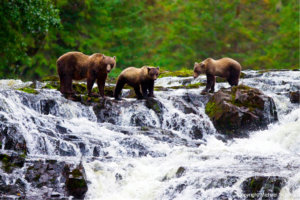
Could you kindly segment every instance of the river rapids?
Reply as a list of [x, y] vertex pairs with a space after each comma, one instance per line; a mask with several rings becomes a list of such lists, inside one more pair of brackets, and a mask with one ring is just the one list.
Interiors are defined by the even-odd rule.
[[[24, 166], [8, 173], [0, 168], [0, 173], [3, 184], [15, 185], [17, 180], [21, 180], [24, 186], [23, 198], [28, 199], [43, 199], [47, 197], [55, 199], [67, 198], [71, 197], [47, 186], [39, 187], [31, 183], [25, 175], [29, 165], [36, 161], [55, 160], [59, 162], [65, 162], [77, 165], [81, 163], [84, 169], [88, 188], [84, 199], [138, 200], [173, 199], [181, 200], [200, 199], [246, 199], [250, 198], [245, 192], [244, 185], [246, 180], [252, 177], [281, 177], [284, 181], [284, 185], [280, 189], [279, 194], [266, 193], [252, 194], [254, 199], [300, 199], [300, 105], [289, 102], [289, 91], [300, 91], [300, 71], [276, 71], [261, 73], [254, 71], [244, 71], [246, 75], [239, 83], [257, 88], [273, 99], [277, 109], [278, 121], [268, 125], [267, 129], [248, 133], [248, 138], [225, 139], [217, 132], [209, 118], [205, 113], [205, 104], [208, 100], [208, 96], [199, 95], [203, 87], [195, 89], [169, 89], [165, 91], [155, 91], [156, 100], [163, 106], [158, 116], [156, 109], [149, 109], [145, 104], [145, 100], [138, 100], [126, 98], [121, 101], [128, 105], [115, 110], [112, 106], [111, 111], [114, 116], [98, 115], [93, 107], [65, 99], [56, 89], [38, 89], [39, 94], [29, 94], [15, 89], [31, 84], [31, 82], [23, 82], [19, 80], [0, 80], [0, 106], [1, 132], [11, 130], [25, 140], [27, 153]], [[166, 77], [158, 79], [154, 85], [166, 88], [181, 85], [186, 82], [194, 83], [205, 80], [204, 75], [194, 80], [190, 77]], [[1, 145], [0, 154], [10, 154], [13, 150], [6, 149]], [[17, 199], [21, 194], [4, 194], [3, 197]], [[216, 83], [216, 91], [222, 87], [229, 87], [229, 83]], [[7, 137], [2, 137], [1, 144], [6, 144]]]

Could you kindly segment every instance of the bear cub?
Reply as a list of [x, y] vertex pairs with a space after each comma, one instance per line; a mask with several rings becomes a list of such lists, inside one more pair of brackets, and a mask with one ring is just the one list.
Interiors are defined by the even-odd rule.
[[222, 58], [218, 60], [215, 60], [211, 58], [206, 59], [200, 63], [195, 62], [194, 67], [194, 78], [196, 78], [201, 74], [206, 74], [207, 78], [207, 83], [205, 89], [200, 93], [203, 94], [209, 92], [213, 93], [214, 91], [215, 84], [216, 80], [215, 76], [218, 76], [226, 79], [231, 86], [235, 86], [238, 85], [239, 79], [240, 78], [241, 66], [238, 62], [230, 58]]
[[158, 78], [159, 72], [159, 67], [154, 67], [144, 66], [141, 68], [129, 67], [122, 71], [117, 80], [117, 82], [116, 87], [114, 92], [114, 96], [116, 100], [121, 100], [120, 95], [123, 88], [125, 84], [127, 84], [132, 87], [133, 87], [138, 99], [141, 99], [149, 97], [154, 97], [153, 91], [154, 89], [154, 81]]
[[[104, 88], [106, 79], [108, 74], [116, 65], [116, 57], [110, 57], [99, 53], [95, 53], [91, 55], [86, 55], [80, 52], [69, 52], [59, 57], [56, 63], [57, 65], [57, 70], [60, 80], [60, 90], [62, 94], [69, 98], [71, 96], [75, 94], [72, 88], [72, 80], [78, 80], [87, 79], [87, 88], [89, 96], [99, 96], [104, 97]], [[99, 94], [92, 94], [92, 90], [93, 84], [97, 79], [98, 90], [99, 88]]]

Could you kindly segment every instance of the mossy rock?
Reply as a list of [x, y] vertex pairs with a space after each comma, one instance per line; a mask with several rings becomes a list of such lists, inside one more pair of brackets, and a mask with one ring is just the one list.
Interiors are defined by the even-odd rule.
[[183, 69], [176, 71], [170, 72], [172, 71], [166, 71], [161, 69], [160, 71], [159, 78], [166, 77], [188, 77], [193, 76], [193, 70], [187, 69]]
[[64, 168], [67, 177], [66, 178], [66, 182], [65, 182], [68, 193], [76, 198], [81, 199], [83, 199], [85, 194], [86, 193], [88, 189], [84, 174], [84, 170], [81, 165], [71, 171], [70, 173], [69, 168], [70, 167], [65, 167], [65, 170]]
[[273, 176], [259, 176], [255, 177], [250, 177], [245, 180], [242, 184], [242, 189], [244, 194], [272, 194], [277, 199], [281, 190], [284, 186], [285, 185], [287, 180], [283, 177]]
[[26, 87], [18, 89], [20, 91], [25, 92], [31, 94], [39, 94], [39, 92], [34, 89], [30, 87]]
[[82, 83], [73, 83], [72, 86], [73, 89], [76, 94], [87, 94], [87, 88], [86, 84]]
[[151, 109], [155, 112], [160, 114], [164, 111], [162, 110], [163, 106], [162, 103], [157, 100], [153, 98], [148, 98], [147, 97], [146, 102], [145, 104], [147, 108]]
[[247, 136], [247, 132], [255, 130], [260, 129], [266, 128], [269, 123], [273, 122], [278, 120], [277, 115], [275, 104], [272, 98], [265, 95], [258, 89], [243, 85], [239, 85], [228, 89], [223, 88], [217, 92], [213, 94], [206, 105], [205, 110], [206, 113], [212, 121], [214, 125], [219, 132], [231, 137], [242, 137]]
[[168, 88], [175, 89], [190, 89], [199, 88], [201, 86], [205, 86], [206, 84], [207, 83], [203, 83], [199, 82], [199, 83], [190, 84], [186, 85], [174, 86]]
[[42, 87], [42, 89], [54, 89], [59, 90], [60, 86], [60, 82], [59, 81], [57, 82], [47, 82], [45, 86]]
[[20, 168], [24, 166], [25, 160], [25, 156], [23, 155], [12, 155], [10, 156], [6, 154], [0, 154], [0, 161], [2, 162], [2, 166], [3, 170], [7, 173], [11, 173], [15, 168]]
[[58, 82], [59, 81], [59, 77], [54, 75], [52, 76], [47, 76], [42, 78], [41, 81], [42, 82], [49, 81], [54, 82]]

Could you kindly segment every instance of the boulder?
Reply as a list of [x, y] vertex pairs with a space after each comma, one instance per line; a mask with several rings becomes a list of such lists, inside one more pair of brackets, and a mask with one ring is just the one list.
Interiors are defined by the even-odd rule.
[[291, 103], [300, 103], [300, 91], [295, 91], [297, 92], [290, 92], [290, 99]]
[[83, 167], [80, 163], [80, 165], [71, 171], [69, 167], [67, 166], [65, 167], [66, 183], [65, 181], [67, 191], [68, 193], [69, 194], [73, 196], [77, 199], [84, 199], [84, 196], [88, 189], [86, 180], [85, 176], [85, 172]]
[[258, 176], [256, 177], [250, 177], [243, 181], [242, 185], [241, 185], [243, 193], [244, 193], [246, 197], [249, 197], [246, 199], [278, 199], [280, 191], [284, 185], [285, 185], [287, 180], [283, 177], [273, 176]]
[[212, 121], [216, 129], [221, 133], [230, 137], [242, 137], [247, 136], [247, 132], [266, 128], [269, 123], [273, 122], [278, 120], [277, 115], [275, 104], [272, 98], [262, 93], [260, 90], [243, 85], [239, 85], [228, 89], [223, 88], [221, 89], [213, 95], [211, 97], [206, 105], [205, 110], [206, 113]]

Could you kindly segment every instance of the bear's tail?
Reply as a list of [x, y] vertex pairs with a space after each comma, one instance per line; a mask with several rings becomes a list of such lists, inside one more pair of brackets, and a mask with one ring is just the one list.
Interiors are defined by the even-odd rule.
[[114, 96], [116, 100], [119, 99], [120, 99], [120, 94], [126, 82], [125, 81], [123, 77], [119, 77], [117, 81], [116, 88], [115, 86]]

